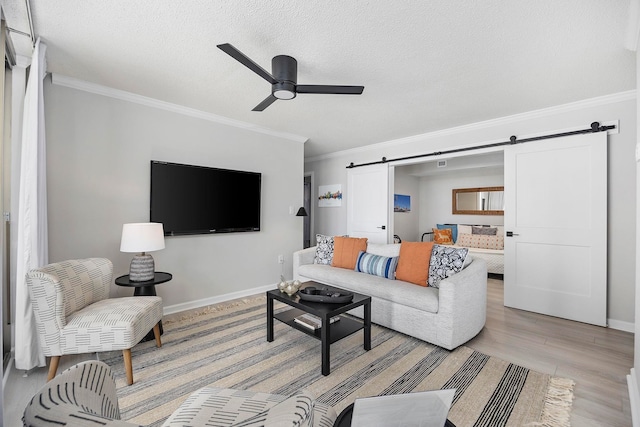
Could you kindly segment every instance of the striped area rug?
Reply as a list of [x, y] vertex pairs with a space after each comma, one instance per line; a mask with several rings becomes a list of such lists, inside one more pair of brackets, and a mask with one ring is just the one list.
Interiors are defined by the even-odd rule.
[[[364, 397], [441, 389], [457, 389], [448, 419], [458, 426], [568, 426], [574, 382], [533, 371], [483, 354], [463, 346], [450, 351], [376, 325], [372, 329], [372, 348], [369, 352], [363, 350], [363, 336], [360, 332], [331, 345], [331, 375], [324, 377], [320, 371], [320, 342], [275, 320], [275, 341], [266, 342], [266, 300], [264, 295], [210, 307], [196, 312], [166, 317], [164, 323], [163, 348], [157, 349], [153, 342], [141, 343], [132, 350], [135, 384], [127, 386], [120, 352], [104, 353], [100, 358], [111, 366], [118, 380], [118, 396], [123, 419], [145, 425], [158, 426], [194, 391], [205, 386], [242, 389], [288, 395], [304, 387], [321, 401], [332, 405], [338, 413], [359, 397]], [[275, 310], [287, 309], [283, 304]]]

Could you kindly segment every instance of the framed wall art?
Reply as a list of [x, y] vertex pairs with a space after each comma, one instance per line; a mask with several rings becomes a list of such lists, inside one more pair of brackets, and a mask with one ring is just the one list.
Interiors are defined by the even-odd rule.
[[335, 184], [331, 185], [324, 185], [318, 187], [318, 207], [338, 207], [342, 205], [342, 197], [341, 184]]
[[411, 206], [410, 195], [408, 195], [394, 194], [394, 212], [410, 212], [411, 210]]

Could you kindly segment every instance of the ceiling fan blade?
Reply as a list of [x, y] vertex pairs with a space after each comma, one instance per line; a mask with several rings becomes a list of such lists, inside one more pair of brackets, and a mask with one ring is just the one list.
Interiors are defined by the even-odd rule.
[[278, 99], [279, 98], [277, 98], [271, 94], [255, 107], [254, 107], [252, 111], [262, 111], [265, 109]]
[[241, 63], [267, 81], [272, 84], [278, 83], [271, 74], [260, 66], [229, 43], [221, 44], [216, 46]]
[[361, 95], [364, 89], [364, 86], [346, 86], [324, 85], [296, 85], [296, 93], [324, 94], [346, 94]]

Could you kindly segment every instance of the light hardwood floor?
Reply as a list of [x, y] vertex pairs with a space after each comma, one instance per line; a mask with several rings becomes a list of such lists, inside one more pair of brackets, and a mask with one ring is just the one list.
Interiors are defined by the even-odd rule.
[[[501, 280], [489, 279], [487, 322], [483, 332], [465, 345], [484, 353], [528, 368], [560, 377], [570, 378], [576, 381], [571, 421], [573, 427], [590, 426], [628, 427], [632, 425], [626, 378], [633, 364], [633, 334], [503, 307], [503, 284]], [[4, 406], [6, 427], [21, 426], [21, 414], [28, 401], [44, 382], [46, 378], [46, 368], [34, 370], [26, 379], [21, 372], [12, 372], [5, 387]], [[61, 358], [60, 370], [94, 356], [88, 355]]]
[[489, 279], [488, 291], [487, 322], [482, 332], [465, 345], [479, 351], [528, 368], [560, 377], [573, 379], [576, 383], [571, 418], [572, 426], [616, 426], [627, 427], [632, 425], [630, 405], [626, 379], [633, 364], [633, 334], [617, 330], [590, 325], [505, 307], [503, 303], [503, 284], [501, 280]]

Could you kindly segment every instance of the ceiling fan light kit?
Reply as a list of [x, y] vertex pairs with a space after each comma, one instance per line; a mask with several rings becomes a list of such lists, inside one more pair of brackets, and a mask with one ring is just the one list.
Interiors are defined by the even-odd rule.
[[322, 94], [342, 94], [361, 95], [364, 89], [363, 86], [310, 85], [297, 85], [297, 62], [295, 58], [285, 55], [279, 55], [272, 58], [272, 74], [265, 70], [233, 46], [231, 44], [225, 43], [216, 46], [226, 53], [269, 82], [272, 86], [271, 94], [255, 107], [251, 111], [262, 111], [278, 99], [285, 100], [289, 100], [295, 98], [297, 93]]

